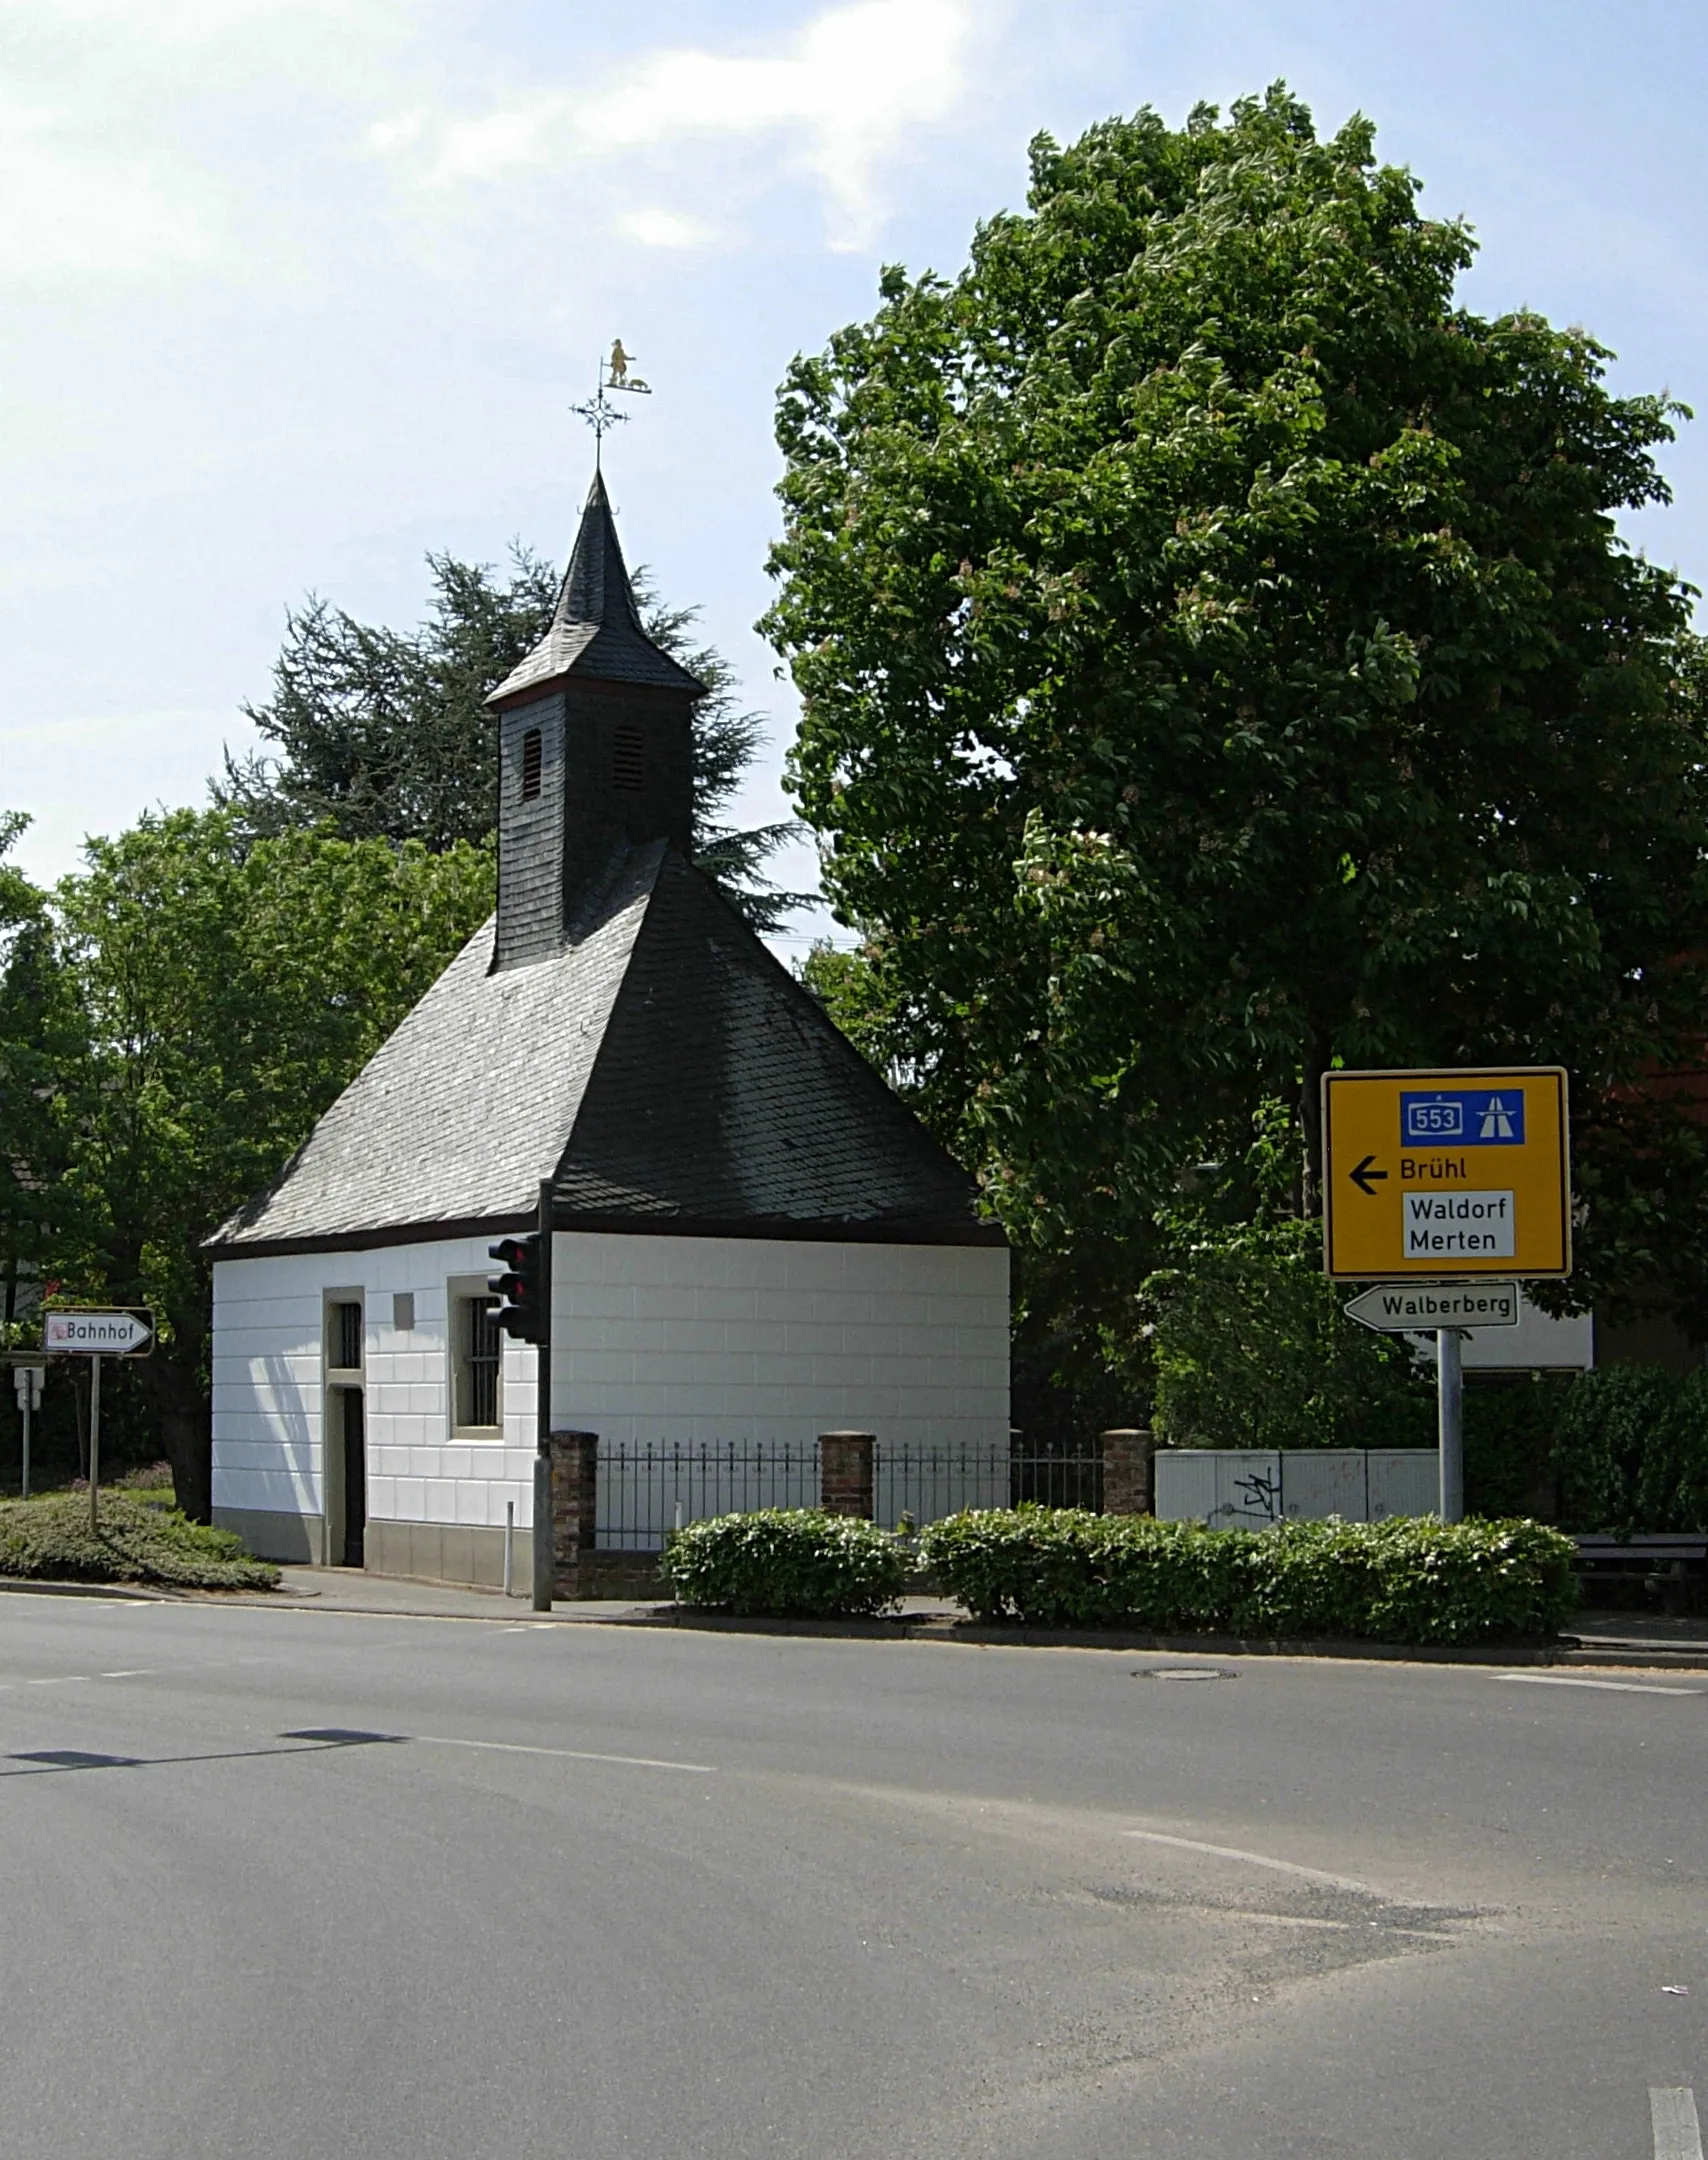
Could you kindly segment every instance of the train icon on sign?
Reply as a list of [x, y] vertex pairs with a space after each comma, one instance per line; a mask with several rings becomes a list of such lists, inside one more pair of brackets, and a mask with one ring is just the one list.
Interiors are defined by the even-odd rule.
[[1525, 1100], [1523, 1088], [1509, 1086], [1503, 1089], [1432, 1092], [1400, 1092], [1401, 1145], [1406, 1148], [1450, 1146], [1523, 1146], [1525, 1142]]

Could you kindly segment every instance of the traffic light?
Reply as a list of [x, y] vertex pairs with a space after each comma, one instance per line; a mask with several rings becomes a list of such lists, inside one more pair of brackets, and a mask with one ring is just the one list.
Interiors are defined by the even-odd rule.
[[499, 1328], [515, 1339], [536, 1343], [545, 1340], [546, 1320], [540, 1238], [536, 1235], [503, 1239], [489, 1247], [489, 1256], [500, 1263], [504, 1272], [488, 1281], [489, 1296], [499, 1301], [495, 1317]]

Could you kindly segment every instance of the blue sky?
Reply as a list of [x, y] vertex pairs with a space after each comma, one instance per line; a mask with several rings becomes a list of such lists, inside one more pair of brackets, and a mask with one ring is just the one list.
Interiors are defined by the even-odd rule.
[[74, 867], [84, 833], [118, 829], [151, 803], [196, 802], [225, 742], [248, 744], [240, 702], [265, 697], [287, 605], [313, 588], [358, 615], [407, 625], [420, 614], [428, 548], [498, 560], [513, 534], [561, 557], [589, 471], [591, 443], [568, 413], [616, 333], [656, 391], [606, 453], [626, 545], [672, 600], [697, 602], [777, 738], [745, 808], [771, 816], [793, 701], [751, 625], [768, 600], [763, 553], [776, 525], [771, 397], [790, 356], [871, 309], [880, 262], [954, 270], [977, 218], [1023, 198], [1026, 141], [1150, 103], [1171, 120], [1285, 76], [1328, 129], [1358, 109], [1377, 120], [1381, 153], [1420, 174], [1432, 212], [1468, 216], [1482, 245], [1465, 297], [1487, 312], [1528, 304], [1615, 347], [1620, 388], [1669, 390], [1705, 411], [1665, 461], [1679, 500], [1630, 528], [1649, 553], [1708, 583], [1708, 175], [1698, 119], [1708, 83], [1708, 10], [1649, 0], [1430, 0], [1200, 0], [1193, 6], [1099, 0], [670, 1], [642, 10], [543, 0], [0, 0], [0, 804], [33, 816], [18, 859], [43, 879]]

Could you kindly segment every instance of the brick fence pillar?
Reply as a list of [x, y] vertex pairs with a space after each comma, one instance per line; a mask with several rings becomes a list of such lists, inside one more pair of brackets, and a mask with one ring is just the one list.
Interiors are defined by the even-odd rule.
[[594, 1550], [597, 1501], [598, 1435], [587, 1432], [565, 1431], [550, 1434], [552, 1517], [550, 1528], [555, 1594], [569, 1599], [581, 1594]]
[[826, 1513], [872, 1520], [874, 1500], [874, 1477], [873, 1464], [875, 1437], [868, 1433], [836, 1432], [819, 1435], [820, 1469], [820, 1505]]
[[1154, 1512], [1154, 1457], [1156, 1449], [1155, 1435], [1147, 1429], [1114, 1429], [1098, 1435], [1103, 1469], [1103, 1506], [1105, 1514], [1148, 1515]]

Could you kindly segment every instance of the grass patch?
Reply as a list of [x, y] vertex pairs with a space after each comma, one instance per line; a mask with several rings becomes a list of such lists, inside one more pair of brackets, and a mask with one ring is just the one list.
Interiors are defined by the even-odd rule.
[[27, 1501], [0, 1502], [0, 1576], [40, 1580], [124, 1583], [202, 1589], [274, 1589], [280, 1580], [278, 1567], [249, 1555], [237, 1533], [193, 1523], [174, 1510], [130, 1492], [107, 1490], [99, 1498], [99, 1529], [90, 1528], [87, 1492], [57, 1493]]

